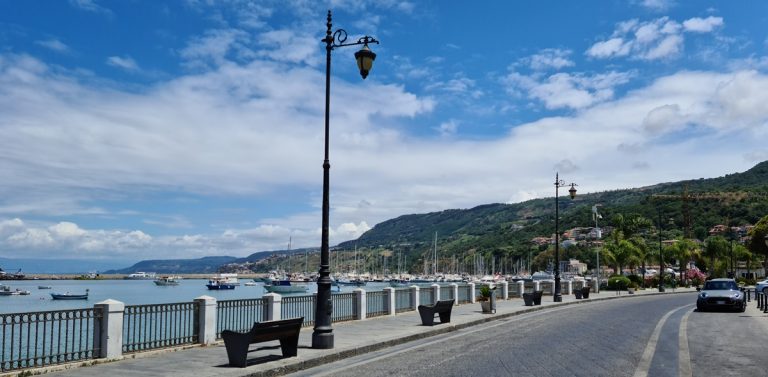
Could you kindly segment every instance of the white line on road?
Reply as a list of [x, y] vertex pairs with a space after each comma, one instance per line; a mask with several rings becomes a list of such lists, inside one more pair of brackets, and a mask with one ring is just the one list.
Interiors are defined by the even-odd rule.
[[679, 329], [679, 334], [678, 373], [679, 377], [692, 377], [692, 372], [687, 332], [687, 327], [688, 319], [692, 311], [688, 311], [682, 318]]
[[633, 376], [636, 377], [647, 377], [651, 364], [652, 359], [655, 352], [659, 337], [663, 326], [669, 317], [675, 312], [691, 305], [685, 305], [670, 311], [663, 316], [657, 324], [648, 342], [638, 365]]

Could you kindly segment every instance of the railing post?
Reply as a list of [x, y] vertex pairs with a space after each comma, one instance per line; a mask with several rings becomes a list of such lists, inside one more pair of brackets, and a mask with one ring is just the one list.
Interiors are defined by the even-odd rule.
[[456, 283], [451, 283], [450, 286], [453, 292], [454, 304], [454, 305], [458, 306], [459, 304], [458, 284]]
[[538, 291], [542, 289], [541, 288], [540, 281], [535, 281], [533, 282], [534, 286], [534, 291]]
[[355, 320], [362, 320], [366, 319], [367, 313], [367, 304], [366, 291], [361, 288], [353, 289], [353, 293], [355, 294], [356, 307], [355, 308]]
[[266, 309], [265, 316], [265, 320], [270, 321], [280, 320], [282, 311], [281, 307], [282, 305], [282, 297], [280, 294], [272, 293], [267, 293], [261, 297], [266, 300], [265, 305]]
[[469, 289], [470, 303], [476, 303], [475, 290], [475, 284], [472, 282], [471, 282], [467, 285], [469, 285]]
[[197, 303], [197, 317], [198, 321], [197, 325], [198, 331], [198, 344], [209, 345], [213, 344], [216, 340], [217, 306], [217, 302], [216, 298], [205, 295], [194, 299], [194, 302]]
[[502, 290], [502, 297], [504, 300], [508, 300], [509, 298], [509, 284], [507, 281], [503, 281], [499, 284], [501, 284]]
[[440, 300], [440, 288], [439, 284], [435, 284], [437, 283], [433, 284], [432, 283], [431, 287], [433, 291], [433, 297], [434, 303], [435, 303]]
[[395, 289], [392, 287], [384, 287], [385, 297], [385, 303], [387, 306], [387, 310], [389, 315], [394, 316], [396, 313], [396, 304]]
[[573, 294], [573, 281], [570, 281], [570, 280], [566, 282], [566, 294], [569, 295]]
[[102, 313], [101, 321], [94, 329], [94, 343], [99, 342], [100, 346], [100, 358], [114, 359], [122, 356], [123, 334], [123, 321], [125, 306], [123, 302], [110, 299], [94, 304], [94, 310]]
[[411, 307], [413, 310], [417, 310], [417, 308], [420, 304], [420, 297], [419, 292], [420, 288], [418, 286], [414, 285], [410, 287], [411, 293]]
[[525, 282], [522, 280], [516, 282], [518, 287], [518, 291], [519, 297], [521, 297], [522, 299], [525, 289]]

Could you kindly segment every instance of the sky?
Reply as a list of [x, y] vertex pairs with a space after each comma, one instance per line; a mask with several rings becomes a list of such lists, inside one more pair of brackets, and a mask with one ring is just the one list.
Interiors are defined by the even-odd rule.
[[554, 176], [578, 184], [579, 193], [638, 187], [679, 180], [716, 177], [746, 170], [768, 158], [768, 2], [635, 0], [619, 1], [518, 1], [282, 0], [278, 1], [202, 0], [60, 0], [0, 0], [0, 258], [61, 258], [128, 261], [246, 255], [268, 250], [320, 246], [325, 89], [325, 35], [328, 9], [333, 11], [333, 29], [345, 29], [350, 43], [367, 34], [381, 42], [370, 46], [378, 56], [368, 77], [362, 80], [353, 58], [360, 45], [333, 49], [330, 101], [330, 244], [354, 239], [380, 222], [403, 215], [554, 196]]

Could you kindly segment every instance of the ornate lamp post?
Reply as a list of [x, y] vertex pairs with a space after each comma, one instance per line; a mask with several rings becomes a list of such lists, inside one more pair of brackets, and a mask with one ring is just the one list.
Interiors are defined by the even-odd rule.
[[[555, 218], [555, 284], [553, 296], [554, 296], [554, 302], [561, 302], [562, 300], [560, 278], [559, 237], [559, 188], [568, 186], [564, 181], [559, 179], [559, 171], [556, 175], [556, 180], [554, 184], [556, 189], [555, 204], [556, 209]], [[575, 183], [570, 183], [569, 195], [571, 199], [574, 199], [576, 194]]]
[[659, 235], [659, 248], [660, 270], [660, 275], [658, 289], [659, 292], [665, 292], [664, 281], [665, 268], [664, 263], [663, 257], [662, 236], [661, 234], [663, 225], [662, 220], [662, 215], [660, 207], [658, 210], [659, 223], [659, 227], [658, 231]]
[[319, 273], [317, 284], [318, 288], [314, 330], [312, 336], [312, 347], [320, 349], [330, 349], [334, 347], [334, 336], [331, 321], [332, 308], [329, 257], [329, 138], [330, 83], [331, 61], [331, 53], [333, 49], [346, 46], [362, 45], [361, 49], [354, 54], [362, 79], [366, 78], [377, 55], [368, 48], [369, 43], [380, 43], [375, 39], [367, 35], [354, 42], [346, 43], [348, 33], [343, 29], [338, 29], [332, 33], [332, 18], [330, 9], [327, 16], [327, 32], [325, 37], [322, 41], [326, 43], [326, 75], [325, 108], [325, 126], [323, 176], [322, 228], [321, 243], [321, 257]]

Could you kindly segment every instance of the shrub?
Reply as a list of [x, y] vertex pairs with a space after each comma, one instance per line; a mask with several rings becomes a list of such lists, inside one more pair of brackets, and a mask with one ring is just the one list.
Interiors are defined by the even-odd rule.
[[631, 282], [639, 286], [640, 285], [641, 285], [643, 280], [641, 275], [637, 275], [631, 274], [632, 275], [628, 275], [627, 277], [630, 281]]
[[631, 282], [630, 279], [624, 276], [615, 275], [608, 278], [608, 290], [625, 290], [629, 287]]
[[479, 301], [487, 301], [489, 300], [492, 293], [491, 289], [489, 285], [481, 285], [479, 291], [480, 291], [480, 295], [476, 298], [478, 302]]

